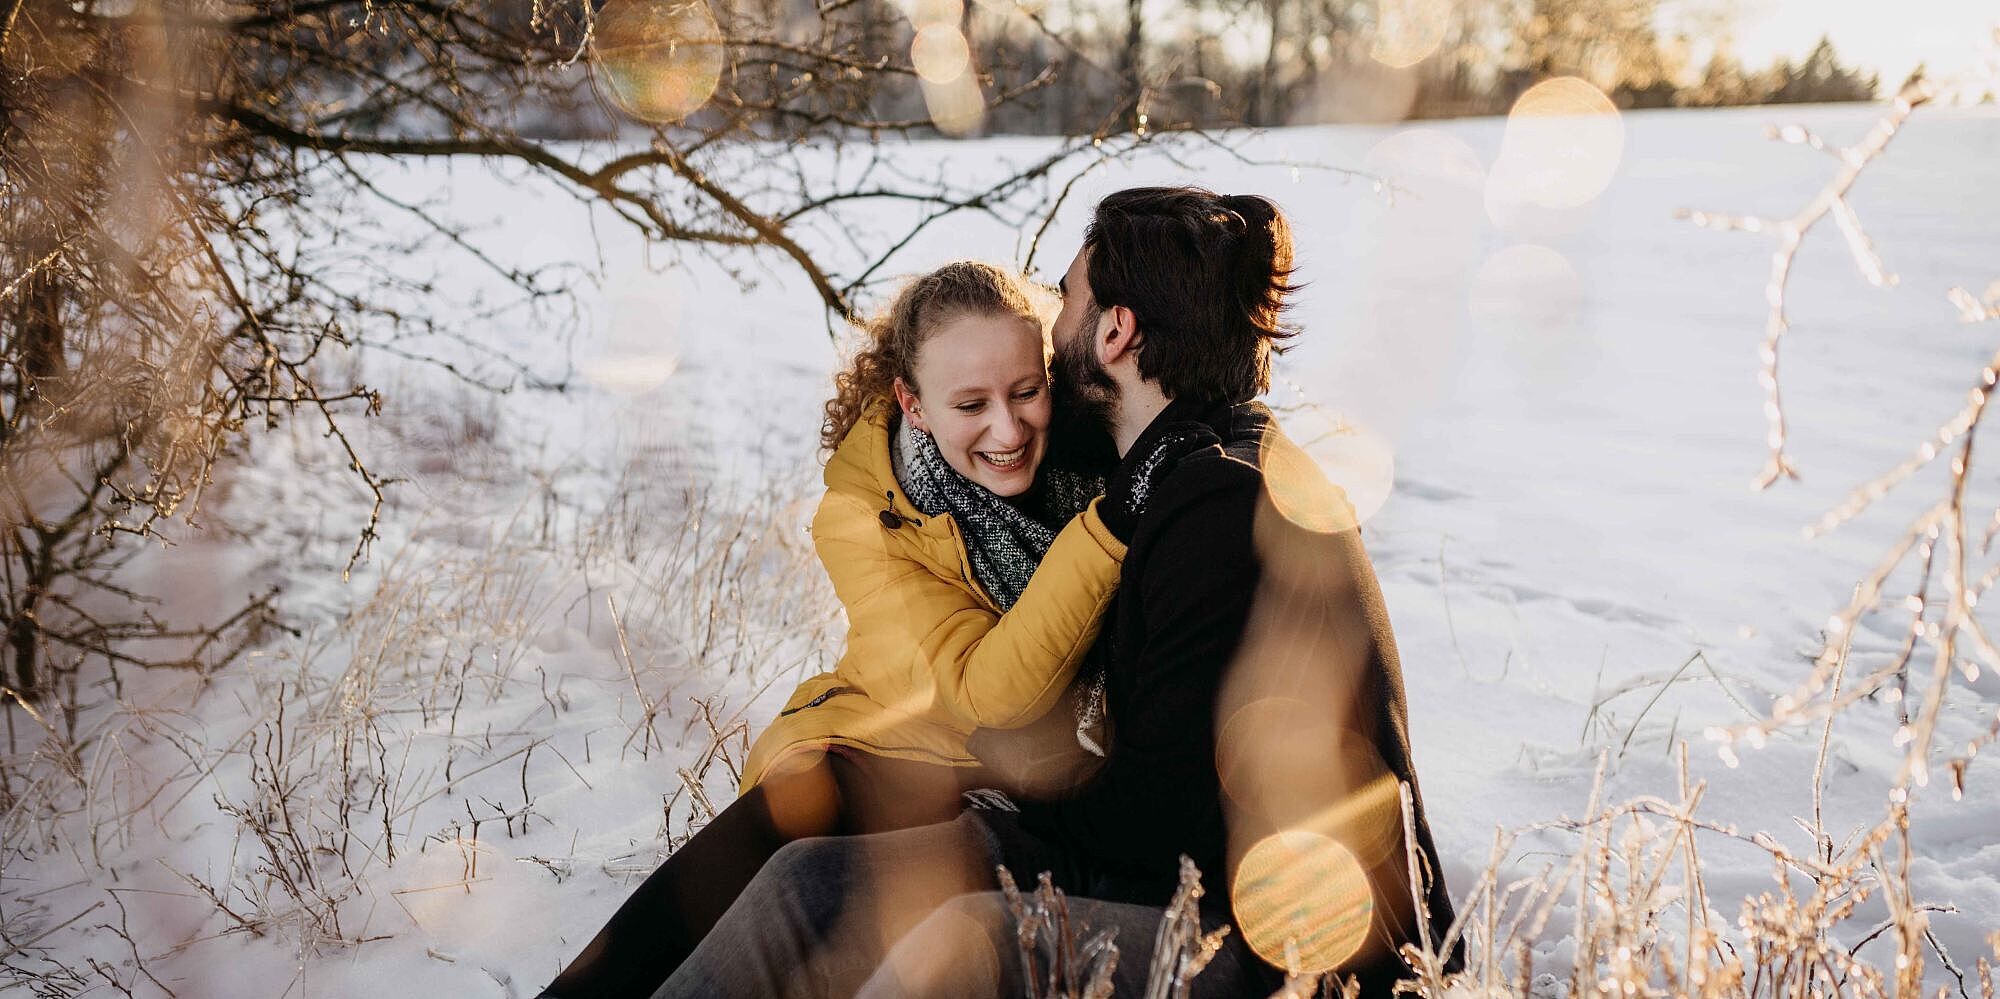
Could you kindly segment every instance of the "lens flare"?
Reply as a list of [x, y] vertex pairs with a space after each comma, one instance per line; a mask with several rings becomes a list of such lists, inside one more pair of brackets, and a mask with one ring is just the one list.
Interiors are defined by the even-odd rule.
[[1231, 903], [1247, 944], [1263, 959], [1279, 967], [1286, 966], [1288, 942], [1296, 946], [1297, 972], [1318, 973], [1336, 968], [1360, 949], [1371, 927], [1374, 906], [1367, 875], [1352, 853], [1330, 837], [1309, 831], [1285, 830], [1260, 839], [1245, 855], [1231, 884]]
[[1495, 223], [1504, 226], [1516, 220], [1524, 209], [1574, 209], [1590, 203], [1606, 189], [1618, 170], [1624, 146], [1624, 124], [1614, 104], [1597, 87], [1577, 77], [1561, 77], [1538, 83], [1521, 96], [1510, 111], [1499, 154], [1489, 178], [1486, 192], [1488, 213]]
[[1395, 452], [1388, 438], [1369, 427], [1342, 418], [1340, 424], [1306, 443], [1304, 450], [1345, 497], [1356, 525], [1365, 524], [1383, 508], [1393, 491], [1395, 471]]
[[1439, 128], [1418, 127], [1401, 130], [1378, 143], [1366, 154], [1363, 168], [1397, 184], [1416, 188], [1418, 194], [1425, 194], [1428, 187], [1446, 186], [1477, 189], [1486, 182], [1486, 169], [1477, 152], [1461, 139]]
[[936, 25], [957, 25], [964, 15], [964, 0], [905, 0], [902, 4], [911, 22], [917, 26]]
[[[1290, 522], [1313, 532], [1323, 534], [1338, 532], [1358, 527], [1361, 521], [1358, 513], [1341, 486], [1330, 480], [1326, 472], [1307, 451], [1276, 435], [1270, 435], [1263, 442], [1261, 463], [1266, 494], [1275, 508]], [[1379, 487], [1385, 500], [1388, 486], [1385, 482]], [[1372, 482], [1369, 486], [1371, 493], [1377, 488]]]
[[1317, 76], [1311, 90], [1293, 111], [1294, 119], [1344, 123], [1388, 123], [1402, 121], [1408, 117], [1416, 99], [1420, 75], [1412, 69], [1393, 67], [1373, 60], [1335, 61]]
[[716, 91], [724, 68], [725, 55], [722, 34], [706, 0], [608, 0], [596, 16], [591, 43], [591, 58], [599, 79], [612, 102], [636, 118], [659, 125], [677, 122], [702, 107]]
[[682, 354], [677, 330], [685, 324], [686, 300], [692, 291], [669, 279], [630, 283], [610, 290], [608, 322], [599, 347], [582, 353], [576, 365], [580, 375], [597, 385], [619, 395], [642, 395], [660, 387], [677, 373]]
[[[1225, 794], [1235, 804], [1269, 820], [1285, 816], [1299, 789], [1293, 776], [1315, 771], [1338, 744], [1339, 735], [1325, 713], [1293, 697], [1264, 697], [1233, 711], [1219, 730], [1216, 743], [1217, 769]], [[1293, 807], [1291, 813], [1308, 810]]]
[[508, 852], [498, 845], [466, 835], [460, 835], [421, 851], [400, 857], [393, 871], [401, 885], [391, 891], [402, 909], [420, 927], [432, 935], [448, 934], [454, 930], [453, 913], [463, 905], [459, 897], [474, 884], [491, 880], [495, 873], [512, 867]]
[[1449, 0], [1382, 0], [1378, 8], [1377, 31], [1370, 48], [1370, 57], [1386, 66], [1399, 69], [1411, 67], [1433, 54], [1442, 43], [1451, 11]]
[[598, 358], [578, 362], [579, 372], [592, 382], [613, 392], [624, 395], [642, 395], [657, 388], [669, 380], [678, 369], [679, 357], [671, 355], [654, 355]]
[[934, 126], [947, 135], [958, 137], [972, 134], [978, 130], [985, 117], [985, 101], [974, 73], [965, 72], [946, 83], [937, 83], [927, 79], [922, 79], [922, 90], [928, 111]]
[[1467, 301], [1472, 317], [1491, 330], [1527, 334], [1543, 338], [1575, 327], [1583, 298], [1583, 281], [1564, 255], [1548, 247], [1535, 244], [1512, 245], [1489, 258], [1475, 276]]
[[949, 84], [965, 74], [970, 66], [970, 49], [964, 36], [956, 27], [945, 23], [933, 23], [916, 32], [911, 51], [912, 64], [923, 81], [930, 84]]

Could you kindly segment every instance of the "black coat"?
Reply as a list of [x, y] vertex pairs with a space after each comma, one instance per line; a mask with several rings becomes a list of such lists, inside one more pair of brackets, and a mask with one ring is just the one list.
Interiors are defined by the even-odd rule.
[[[1137, 522], [1102, 638], [1111, 736], [1102, 768], [1064, 798], [1022, 802], [1021, 826], [1075, 860], [1092, 898], [1165, 905], [1176, 885], [1177, 858], [1185, 853], [1201, 868], [1210, 900], [1224, 900], [1243, 852], [1275, 829], [1300, 827], [1369, 789], [1372, 806], [1335, 835], [1360, 839], [1375, 907], [1374, 960], [1362, 970], [1368, 993], [1382, 992], [1404, 972], [1393, 945], [1417, 938], [1394, 781], [1406, 783], [1412, 795], [1416, 848], [1430, 881], [1424, 902], [1435, 941], [1453, 918], [1411, 765], [1400, 667], [1386, 609], [1346, 501], [1257, 403], [1202, 405], [1183, 400], [1169, 406], [1134, 446], [1140, 454], [1167, 425], [1192, 419], [1212, 427], [1222, 444], [1187, 456], [1154, 490]], [[1218, 758], [1218, 730], [1228, 733]], [[1273, 741], [1273, 730], [1296, 733]]]

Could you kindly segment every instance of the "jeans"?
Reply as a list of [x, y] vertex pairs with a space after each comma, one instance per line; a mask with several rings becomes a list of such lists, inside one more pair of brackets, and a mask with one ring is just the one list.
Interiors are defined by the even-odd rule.
[[808, 837], [873, 833], [946, 822], [959, 813], [964, 781], [978, 781], [978, 771], [864, 755], [829, 752], [808, 766], [795, 766], [770, 777], [734, 801], [675, 852], [627, 898], [603, 928], [542, 995], [544, 999], [645, 999], [685, 960], [761, 868], [787, 842]]
[[[1027, 994], [1012, 918], [998, 889], [995, 867], [1005, 862], [1025, 885], [1033, 885], [1037, 870], [1054, 868], [1058, 885], [1088, 884], [1076, 869], [1064, 870], [1062, 854], [1013, 826], [1005, 814], [969, 812], [950, 823], [866, 836], [813, 838], [780, 848], [681, 966], [654, 995], [654, 999], [835, 999], [927, 996], [1008, 999]], [[1100, 927], [1116, 925], [1120, 957], [1114, 978], [1118, 998], [1142, 996], [1161, 907], [1070, 899], [1077, 941]], [[1266, 996], [1273, 986], [1269, 970], [1232, 934], [1204, 972], [1194, 979], [1194, 996]], [[1204, 929], [1211, 929], [1225, 917], [1213, 907], [1204, 912]]]
[[[986, 997], [1008, 999], [1026, 995], [1026, 974], [1015, 932], [1016, 925], [1002, 892], [984, 892], [954, 897], [902, 938], [857, 994], [862, 999], [915, 999], [919, 997]], [[1118, 958], [1113, 970], [1113, 997], [1135, 999], [1144, 996], [1163, 908], [1076, 898], [1068, 900], [1068, 913], [1077, 943], [1106, 927], [1115, 927]], [[1273, 990], [1268, 973], [1233, 932], [1193, 982], [1189, 995], [1201, 999], [1269, 996]], [[1205, 912], [1202, 931], [1213, 931], [1223, 920]]]

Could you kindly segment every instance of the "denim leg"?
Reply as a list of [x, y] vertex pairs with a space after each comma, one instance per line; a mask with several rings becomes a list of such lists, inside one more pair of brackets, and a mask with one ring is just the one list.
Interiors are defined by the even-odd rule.
[[[1014, 999], [1028, 994], [1013, 919], [1002, 894], [982, 891], [952, 899], [904, 936], [891, 950], [879, 969], [862, 987], [856, 999]], [[1140, 999], [1144, 994], [1163, 908], [1071, 898], [1067, 901], [1078, 944], [1102, 928], [1115, 925], [1119, 955], [1113, 977], [1115, 999]], [[1192, 983], [1191, 995], [1197, 999], [1269, 996], [1275, 985], [1270, 973], [1234, 933]], [[1221, 923], [1219, 914], [1204, 916], [1204, 930], [1212, 930]]]
[[654, 995], [654, 999], [768, 999], [847, 999], [872, 972], [893, 943], [942, 904], [958, 895], [993, 888], [994, 848], [990, 833], [975, 820], [962, 817], [954, 822], [868, 836], [810, 838], [789, 843], [775, 853], [687, 959]]

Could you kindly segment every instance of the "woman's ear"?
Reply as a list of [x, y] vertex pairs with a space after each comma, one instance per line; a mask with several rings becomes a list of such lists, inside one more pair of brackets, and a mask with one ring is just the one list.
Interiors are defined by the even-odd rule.
[[929, 432], [923, 416], [919, 399], [904, 380], [899, 377], [893, 381], [893, 391], [897, 402], [906, 420], [917, 430]]

